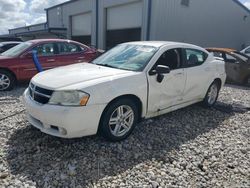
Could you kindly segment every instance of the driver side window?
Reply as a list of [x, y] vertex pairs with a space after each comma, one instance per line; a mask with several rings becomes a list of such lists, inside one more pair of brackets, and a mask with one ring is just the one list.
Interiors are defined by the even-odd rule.
[[158, 65], [162, 65], [167, 66], [171, 69], [169, 70], [174, 70], [180, 68], [181, 68], [182, 64], [181, 66], [181, 56], [180, 54], [181, 50], [179, 49], [170, 49], [163, 53], [157, 61], [155, 67]]
[[37, 51], [37, 55], [40, 56], [52, 56], [56, 54], [58, 54], [57, 49], [55, 45], [55, 43], [44, 43], [46, 44], [41, 44], [37, 46], [34, 48], [32, 49]]

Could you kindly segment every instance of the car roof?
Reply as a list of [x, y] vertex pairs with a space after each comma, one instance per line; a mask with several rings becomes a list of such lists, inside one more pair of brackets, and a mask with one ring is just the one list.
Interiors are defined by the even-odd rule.
[[27, 41], [28, 42], [34, 43], [35, 45], [35, 43], [46, 42], [74, 42], [74, 41], [66, 39], [36, 39]]
[[176, 44], [175, 42], [161, 41], [136, 41], [134, 42], [128, 42], [124, 44], [128, 44], [141, 45], [143, 45], [156, 47], [160, 47], [165, 45]]
[[205, 49], [202, 48], [202, 47], [191, 44], [179, 42], [167, 41], [137, 41], [133, 42], [128, 42], [123, 44], [129, 44], [142, 45], [151, 46], [159, 48], [165, 46], [179, 45], [185, 47], [189, 47], [199, 49], [204, 51]]
[[236, 50], [231, 48], [206, 48], [206, 50], [211, 51], [225, 52], [229, 53], [234, 52], [236, 52]]

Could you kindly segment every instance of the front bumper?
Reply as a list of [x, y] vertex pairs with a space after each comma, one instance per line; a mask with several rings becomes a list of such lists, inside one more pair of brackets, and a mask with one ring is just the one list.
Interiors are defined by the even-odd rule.
[[42, 132], [51, 135], [64, 138], [74, 138], [92, 135], [96, 134], [98, 129], [99, 122], [103, 111], [106, 105], [104, 104], [79, 107], [70, 107], [53, 105], [45, 104], [46, 105], [39, 104], [30, 98], [29, 94], [28, 89], [26, 89], [23, 96], [25, 105], [27, 112], [28, 120], [34, 127], [38, 128]]

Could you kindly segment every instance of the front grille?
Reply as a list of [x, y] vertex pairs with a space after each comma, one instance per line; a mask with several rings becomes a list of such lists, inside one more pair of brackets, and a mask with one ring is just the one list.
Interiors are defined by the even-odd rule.
[[30, 83], [29, 88], [29, 93], [31, 98], [35, 101], [41, 104], [46, 104], [48, 103], [50, 98], [53, 93], [53, 90], [50, 90], [46, 89], [36, 86], [32, 83]]

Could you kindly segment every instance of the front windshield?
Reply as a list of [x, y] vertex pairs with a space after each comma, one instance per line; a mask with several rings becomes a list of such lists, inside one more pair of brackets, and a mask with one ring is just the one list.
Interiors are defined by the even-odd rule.
[[25, 42], [23, 43], [22, 43], [12, 48], [11, 48], [0, 55], [3, 55], [1, 56], [15, 57], [19, 55], [27, 49], [33, 44], [29, 42]]
[[249, 60], [249, 57], [246, 55], [239, 52], [232, 52], [232, 54], [246, 62]]
[[157, 48], [150, 46], [141, 45], [129, 44], [121, 44], [108, 51], [104, 54], [93, 61], [92, 63], [103, 66], [126, 70], [137, 71], [142, 71], [146, 66], [150, 60], [157, 50]]

